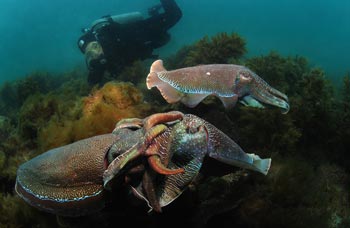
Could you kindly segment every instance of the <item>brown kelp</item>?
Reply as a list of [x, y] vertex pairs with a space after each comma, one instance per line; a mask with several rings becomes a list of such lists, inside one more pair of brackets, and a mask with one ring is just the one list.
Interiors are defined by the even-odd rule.
[[219, 63], [223, 64], [234, 63], [238, 63], [243, 56], [246, 52], [246, 43], [244, 39], [237, 33], [233, 33], [229, 34], [225, 32], [221, 32], [211, 37], [206, 36], [194, 43], [183, 47], [165, 61], [167, 63], [166, 67], [170, 69], [180, 68], [199, 65], [202, 64], [212, 64]]

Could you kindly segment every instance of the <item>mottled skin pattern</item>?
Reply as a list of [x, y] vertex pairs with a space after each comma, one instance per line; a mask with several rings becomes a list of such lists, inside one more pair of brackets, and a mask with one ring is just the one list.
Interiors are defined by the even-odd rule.
[[[223, 103], [226, 108], [232, 108], [236, 103], [238, 99], [245, 100], [245, 97], [250, 96], [250, 101], [254, 100], [254, 103], [263, 103], [281, 108], [285, 114], [289, 111], [288, 99], [286, 95], [268, 85], [263, 79], [249, 69], [241, 65], [227, 64], [218, 64], [202, 65], [178, 69], [167, 71], [163, 66], [162, 60], [157, 60], [152, 65], [148, 76], [146, 82], [148, 88], [157, 87], [160, 91], [163, 97], [170, 103], [181, 102], [190, 107], [194, 107], [206, 97], [210, 95], [217, 96]], [[251, 106], [250, 102], [246, 101], [245, 104]], [[254, 107], [258, 107], [256, 104]]]
[[[15, 189], [19, 196], [31, 205], [41, 210], [63, 216], [79, 216], [95, 212], [104, 208], [105, 204], [104, 196], [105, 192], [103, 176], [108, 167], [117, 156], [125, 153], [131, 148], [136, 145], [149, 145], [155, 135], [153, 129], [159, 127], [161, 122], [176, 119], [184, 115], [178, 112], [171, 112], [163, 115], [155, 114], [143, 120], [137, 119], [129, 119], [118, 122], [115, 129], [112, 134], [101, 135], [78, 141], [71, 144], [50, 150], [36, 157], [21, 165], [18, 169]], [[155, 156], [150, 155], [149, 163], [154, 165], [158, 170], [167, 172], [166, 166], [157, 167], [157, 159], [151, 159]], [[142, 168], [136, 167], [130, 167], [125, 173], [126, 180], [128, 175], [139, 169], [139, 172], [145, 172]], [[144, 146], [145, 151], [148, 146]], [[179, 170], [183, 173], [183, 168]], [[147, 188], [144, 192], [148, 192]]]
[[113, 190], [109, 184], [118, 180], [131, 187], [133, 193], [147, 202], [150, 208], [157, 212], [161, 212], [161, 208], [167, 205], [177, 198], [191, 183], [201, 168], [205, 155], [228, 164], [257, 171], [267, 175], [271, 159], [260, 159], [257, 155], [247, 154], [232, 140], [222, 132], [209, 123], [196, 116], [179, 112], [156, 113], [144, 119], [124, 119], [117, 124], [113, 133], [89, 138], [61, 147], [53, 149], [21, 165], [17, 171], [16, 191], [27, 203], [39, 209], [52, 213], [65, 216], [77, 216], [89, 214], [102, 209], [105, 205], [104, 193], [108, 190]]
[[[173, 170], [184, 169], [185, 172], [181, 172], [170, 175], [161, 175], [151, 172], [147, 174], [147, 184], [145, 178], [141, 185], [132, 187], [135, 193], [146, 201], [151, 209], [160, 212], [162, 207], [166, 206], [178, 197], [191, 183], [199, 172], [201, 168], [205, 155], [227, 164], [256, 171], [266, 175], [270, 167], [271, 159], [260, 159], [260, 157], [254, 154], [246, 154], [235, 142], [222, 132], [211, 124], [200, 118], [194, 115], [186, 114], [180, 119], [174, 122], [162, 123], [167, 126], [160, 134], [153, 138], [151, 145], [156, 147], [157, 153], [161, 160], [162, 164]], [[155, 192], [155, 196], [149, 197], [149, 192]], [[120, 161], [124, 160], [124, 154], [120, 156]], [[145, 185], [152, 186], [145, 191]], [[156, 114], [160, 117], [166, 114]], [[142, 157], [142, 154], [137, 155]]]
[[63, 215], [79, 215], [87, 212], [99, 210], [104, 207], [103, 194], [103, 183], [102, 176], [103, 172], [106, 168], [105, 163], [105, 157], [111, 145], [118, 141], [118, 137], [112, 134], [106, 134], [79, 141], [68, 145], [50, 150], [21, 165], [17, 171], [16, 192], [29, 204], [45, 211]]

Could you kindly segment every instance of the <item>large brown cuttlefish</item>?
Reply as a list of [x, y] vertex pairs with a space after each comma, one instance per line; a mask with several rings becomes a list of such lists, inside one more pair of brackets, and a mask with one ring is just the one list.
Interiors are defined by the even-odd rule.
[[204, 158], [208, 157], [231, 165], [256, 171], [267, 175], [272, 159], [260, 159], [258, 155], [245, 153], [233, 140], [211, 124], [194, 115], [174, 111], [172, 112], [154, 114], [144, 119], [124, 119], [118, 122], [115, 129], [112, 133], [89, 138], [61, 147], [50, 150], [21, 165], [18, 170], [15, 189], [19, 196], [32, 206], [44, 211], [65, 216], [79, 216], [93, 213], [105, 207], [105, 196], [108, 191], [112, 191], [121, 186], [114, 183], [121, 183], [129, 185], [131, 190], [136, 196], [145, 200], [150, 208], [158, 212], [177, 198], [192, 182], [201, 169]]
[[164, 68], [162, 60], [157, 60], [150, 66], [150, 72], [146, 79], [147, 88], [157, 87], [163, 97], [169, 103], [181, 102], [189, 107], [195, 107], [205, 98], [210, 95], [217, 96], [222, 102], [226, 109], [234, 107], [238, 100], [245, 105], [255, 107], [262, 108], [266, 105], [275, 106], [281, 108], [283, 113], [287, 113], [289, 110], [288, 97], [281, 92], [273, 88], [255, 73], [246, 67], [241, 65], [227, 64], [212, 64], [189, 67], [168, 71]]

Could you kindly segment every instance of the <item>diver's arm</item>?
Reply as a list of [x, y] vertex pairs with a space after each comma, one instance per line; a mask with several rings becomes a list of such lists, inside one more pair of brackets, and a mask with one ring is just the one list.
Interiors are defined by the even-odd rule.
[[165, 12], [160, 15], [165, 19], [163, 25], [165, 29], [168, 29], [174, 25], [179, 21], [182, 16], [182, 12], [175, 1], [176, 0], [160, 0], [161, 3], [164, 10], [164, 11]]
[[[161, 6], [164, 10], [164, 12], [162, 13], [155, 13], [145, 20], [144, 20], [146, 28], [148, 26], [154, 30], [165, 31], [169, 29], [175, 25], [180, 19], [182, 17], [182, 13], [180, 9], [174, 0], [160, 0], [161, 4]], [[158, 6], [154, 6], [157, 8], [155, 10], [159, 11], [158, 10]]]

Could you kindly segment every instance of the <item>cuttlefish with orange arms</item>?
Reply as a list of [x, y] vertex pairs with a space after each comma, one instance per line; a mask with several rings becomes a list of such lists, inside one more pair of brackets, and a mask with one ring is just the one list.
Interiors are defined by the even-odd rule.
[[[171, 203], [189, 186], [200, 171], [205, 157], [209, 157], [230, 165], [256, 171], [266, 175], [270, 167], [271, 159], [261, 159], [258, 155], [245, 153], [236, 143], [221, 131], [206, 121], [194, 115], [176, 112], [154, 114], [151, 119], [146, 119], [145, 129], [153, 129], [149, 131], [154, 137], [149, 141], [146, 133], [147, 143], [134, 147], [116, 157], [104, 173], [104, 183], [106, 187], [111, 179], [120, 174], [121, 170], [129, 163], [141, 156], [146, 156], [151, 167], [154, 172], [146, 170], [141, 184], [137, 186], [132, 186], [133, 192], [146, 201], [151, 210], [160, 212], [161, 208]], [[132, 127], [136, 127], [140, 126], [141, 120], [130, 119], [125, 119], [125, 126]], [[144, 150], [143, 145], [148, 145], [148, 149]], [[164, 174], [160, 177], [159, 178], [159, 174]]]
[[[144, 119], [125, 119], [118, 122], [115, 129], [112, 133], [93, 137], [75, 142], [71, 144], [50, 150], [21, 165], [18, 169], [15, 189], [19, 196], [31, 205], [41, 210], [63, 216], [79, 216], [93, 213], [105, 208], [107, 190], [114, 190], [114, 184], [122, 182], [130, 186], [132, 191], [136, 196], [145, 200], [151, 209], [160, 213], [161, 208], [169, 204], [180, 195], [199, 173], [205, 156], [207, 156], [231, 165], [256, 171], [266, 175], [270, 167], [271, 159], [262, 159], [254, 154], [247, 154], [231, 139], [212, 125], [196, 116], [179, 112], [157, 113]], [[134, 175], [135, 171], [139, 175]]]
[[157, 87], [165, 100], [169, 103], [181, 102], [189, 107], [195, 107], [205, 98], [210, 95], [217, 96], [222, 102], [226, 109], [234, 107], [238, 100], [245, 105], [255, 107], [262, 108], [268, 105], [275, 106], [281, 108], [283, 113], [289, 112], [288, 96], [270, 86], [259, 76], [245, 66], [230, 64], [216, 64], [202, 65], [172, 70], [168, 71], [164, 68], [162, 60], [156, 60], [151, 66], [146, 80], [147, 88]]
[[[52, 149], [24, 163], [18, 168], [15, 189], [19, 196], [31, 205], [41, 210], [63, 216], [79, 216], [89, 214], [100, 210], [105, 207], [106, 199], [106, 190], [103, 185], [110, 181], [109, 175], [120, 177], [119, 170], [114, 169], [114, 158], [121, 154], [123, 158], [127, 157], [129, 165], [132, 163], [132, 158], [133, 153], [140, 153], [142, 159], [146, 158], [150, 166], [155, 170], [162, 174], [170, 174], [184, 172], [182, 168], [171, 170], [159, 162], [158, 156], [152, 154], [151, 149], [152, 139], [165, 130], [165, 126], [158, 123], [173, 121], [182, 118], [183, 114], [179, 112], [171, 112], [163, 115], [155, 114], [143, 120], [134, 118], [125, 120], [118, 122], [113, 132], [109, 134], [100, 135], [85, 139], [60, 147]], [[127, 168], [125, 176], [132, 176], [134, 166], [138, 166], [142, 163], [138, 162], [133, 166]], [[146, 195], [151, 187], [145, 189]], [[104, 175], [108, 175], [107, 176], [104, 182]], [[127, 156], [123, 156], [124, 152]]]

